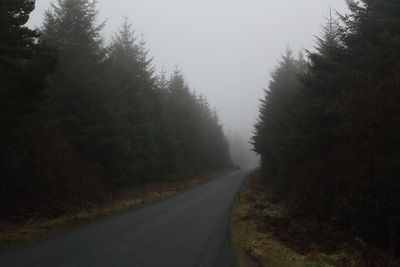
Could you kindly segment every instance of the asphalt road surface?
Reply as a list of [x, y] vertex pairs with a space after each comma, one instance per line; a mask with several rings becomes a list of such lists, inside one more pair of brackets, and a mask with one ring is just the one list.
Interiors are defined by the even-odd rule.
[[55, 267], [59, 266], [100, 267], [104, 266], [173, 267], [215, 266], [217, 267], [234, 266], [234, 254], [230, 244], [228, 223], [234, 200], [241, 186], [248, 171], [235, 171], [188, 191], [155, 203], [149, 204], [137, 209], [81, 226], [76, 229], [12, 250], [3, 252], [0, 256], [0, 267], [19, 266]]

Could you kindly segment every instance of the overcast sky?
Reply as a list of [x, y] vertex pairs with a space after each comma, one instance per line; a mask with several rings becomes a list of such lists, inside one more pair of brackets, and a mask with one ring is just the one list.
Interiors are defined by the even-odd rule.
[[[99, 20], [108, 20], [104, 32], [106, 38], [113, 34], [121, 23], [124, 16], [128, 16], [139, 35], [143, 33], [155, 65], [159, 69], [163, 66], [168, 71], [172, 71], [177, 64], [182, 71], [190, 86], [207, 97], [212, 105], [216, 107], [226, 130], [238, 133], [247, 139], [250, 135], [258, 112], [259, 100], [263, 95], [263, 89], [267, 86], [270, 72], [288, 45], [296, 50], [313, 48], [315, 34], [319, 33], [330, 6], [340, 12], [346, 12], [345, 0], [98, 0]], [[36, 0], [36, 9], [33, 13], [30, 22], [30, 26], [41, 26], [43, 14], [53, 0]]]

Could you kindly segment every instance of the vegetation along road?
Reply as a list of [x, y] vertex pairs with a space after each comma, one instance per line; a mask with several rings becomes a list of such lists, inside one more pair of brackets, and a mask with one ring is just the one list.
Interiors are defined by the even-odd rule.
[[173, 267], [186, 266], [234, 266], [234, 255], [230, 245], [228, 224], [231, 208], [235, 198], [248, 172], [243, 170], [226, 174], [221, 177], [183, 193], [129, 212], [92, 223], [54, 237], [31, 244], [25, 247], [5, 252], [0, 258], [0, 266], [108, 266], [169, 266]]

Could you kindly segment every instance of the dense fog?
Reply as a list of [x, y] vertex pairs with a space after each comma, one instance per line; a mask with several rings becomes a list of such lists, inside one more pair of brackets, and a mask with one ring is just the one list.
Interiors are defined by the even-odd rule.
[[[263, 91], [268, 85], [270, 74], [279, 59], [279, 55], [284, 53], [288, 46], [297, 51], [313, 48], [316, 33], [321, 32], [321, 27], [329, 13], [330, 8], [341, 13], [346, 12], [346, 1], [322, 0], [283, 0], [279, 1], [259, 0], [205, 0], [201, 1], [189, 0], [98, 0], [99, 21], [106, 21], [104, 33], [107, 39], [111, 37], [126, 16], [132, 24], [138, 36], [143, 36], [155, 66], [159, 72], [163, 69], [170, 73], [177, 67], [182, 70], [190, 86], [209, 99], [211, 105], [217, 109], [229, 139], [237, 142], [231, 145], [231, 151], [242, 151], [237, 155], [233, 155], [239, 165], [254, 164], [255, 155], [250, 152], [243, 153], [243, 147], [250, 151], [249, 138], [251, 137], [259, 106], [259, 100], [263, 95]], [[30, 25], [40, 27], [44, 12], [54, 0], [36, 0], [36, 8], [31, 17]], [[247, 160], [242, 159], [246, 155]]]

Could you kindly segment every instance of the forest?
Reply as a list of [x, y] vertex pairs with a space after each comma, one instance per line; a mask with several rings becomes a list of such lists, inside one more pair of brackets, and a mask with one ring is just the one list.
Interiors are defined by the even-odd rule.
[[[244, 151], [248, 144], [238, 136], [232, 136], [234, 146], [230, 149], [218, 112], [209, 103], [207, 98], [193, 90], [178, 67], [171, 73], [157, 70], [143, 37], [137, 34], [128, 17], [122, 18], [119, 29], [108, 39], [103, 33], [106, 22], [100, 22], [96, 0], [57, 0], [47, 9], [41, 28], [35, 29], [26, 26], [35, 7], [35, 0], [0, 0], [0, 227], [5, 223], [25, 226], [37, 218], [56, 219], [81, 209], [90, 209], [95, 203], [104, 203], [112, 195], [128, 190], [138, 192], [147, 186], [172, 181], [193, 180], [203, 175], [235, 168], [231, 156], [243, 166], [249, 166], [256, 159]], [[271, 74], [271, 79], [263, 93], [250, 142], [255, 152], [260, 155], [262, 184], [253, 183], [247, 197], [255, 202], [263, 189], [272, 189], [281, 208], [279, 212], [285, 220], [268, 221], [267, 214], [254, 212], [249, 205], [250, 215], [238, 217], [244, 221], [251, 219], [260, 221], [261, 228], [271, 227], [275, 231], [313, 251], [321, 248], [333, 255], [349, 240], [377, 248], [391, 259], [400, 258], [400, 0], [346, 0], [349, 12], [342, 14], [333, 10], [316, 38], [314, 48], [297, 53], [288, 47]], [[177, 213], [192, 219], [193, 225], [184, 225], [189, 237], [213, 218], [227, 228], [228, 213], [241, 202], [237, 192], [250, 171], [241, 170], [226, 175], [198, 191]], [[153, 225], [170, 226], [185, 222], [165, 220]], [[210, 240], [215, 237], [219, 224], [210, 224]], [[226, 101], [230, 101], [231, 88], [224, 88]], [[363, 258], [376, 257], [365, 249]], [[240, 75], [246, 74], [244, 65], [238, 67]], [[237, 103], [236, 110], [240, 116], [242, 103]], [[224, 241], [231, 242], [223, 227]], [[260, 211], [268, 205], [257, 205]], [[218, 211], [217, 204], [226, 204]], [[156, 241], [147, 244], [165, 245]], [[163, 233], [175, 233], [166, 228]]]
[[386, 251], [391, 255], [399, 256], [400, 248], [400, 112], [400, 2], [396, 0], [364, 0], [360, 1], [348, 0], [349, 13], [345, 15], [330, 16], [316, 42], [315, 48], [298, 57], [289, 49], [272, 73], [272, 78], [261, 102], [259, 117], [255, 127], [253, 141], [254, 149], [262, 157], [262, 175], [266, 184], [273, 188], [284, 205], [285, 213], [309, 238], [316, 230], [325, 245], [329, 244], [329, 238], [322, 238], [324, 233], [331, 232], [336, 237], [341, 233], [357, 237]]
[[0, 4], [0, 90], [1, 94], [0, 139], [0, 219], [23, 221], [36, 216], [53, 217], [61, 216], [72, 209], [101, 201], [108, 192], [113, 192], [121, 188], [139, 188], [144, 185], [162, 181], [193, 178], [198, 175], [232, 167], [228, 146], [217, 112], [208, 103], [206, 98], [195, 93], [188, 85], [181, 71], [177, 69], [170, 75], [164, 72], [156, 73], [143, 38], [138, 38], [127, 18], [123, 19], [120, 28], [108, 43], [102, 34], [104, 23], [98, 23], [96, 1], [82, 0], [57, 0], [46, 12], [43, 26], [39, 29], [31, 29], [26, 26], [30, 13], [35, 9], [35, 0], [3, 0]]

